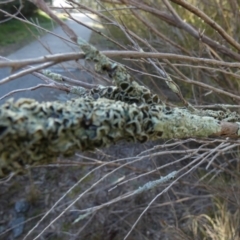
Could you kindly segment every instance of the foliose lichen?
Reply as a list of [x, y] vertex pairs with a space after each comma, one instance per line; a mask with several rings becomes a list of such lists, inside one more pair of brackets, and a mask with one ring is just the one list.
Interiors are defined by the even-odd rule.
[[192, 115], [183, 109], [171, 109], [159, 104], [153, 104], [151, 105], [143, 104], [139, 106], [123, 102], [99, 98], [98, 100], [94, 100], [86, 98], [78, 98], [65, 103], [59, 102], [47, 102], [39, 103], [34, 100], [28, 99], [21, 99], [16, 102], [12, 100], [8, 101], [0, 107], [0, 176], [4, 176], [12, 171], [21, 171], [28, 165], [37, 165], [52, 162], [60, 155], [67, 156], [71, 156], [77, 151], [84, 151], [107, 146], [116, 143], [120, 140], [143, 142], [160, 138], [178, 138], [196, 136], [207, 136], [219, 130], [219, 126], [218, 121], [210, 117], [203, 117]]

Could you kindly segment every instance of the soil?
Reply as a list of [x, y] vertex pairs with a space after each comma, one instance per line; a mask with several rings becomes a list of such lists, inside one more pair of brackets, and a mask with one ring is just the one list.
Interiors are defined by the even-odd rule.
[[[81, 210], [101, 205], [134, 190], [148, 182], [182, 167], [182, 164], [177, 164], [169, 168], [147, 175], [136, 180], [130, 179], [155, 169], [159, 166], [172, 161], [172, 156], [160, 157], [154, 157], [132, 163], [133, 160], [124, 160], [118, 163], [113, 163], [113, 160], [134, 157], [145, 149], [156, 146], [157, 142], [145, 144], [123, 143], [95, 153], [85, 153], [70, 159], [60, 160], [55, 164], [39, 167], [30, 170], [26, 176], [16, 176], [4, 183], [0, 184], [0, 197], [0, 226], [3, 230], [0, 234], [0, 239], [22, 239], [38, 222], [45, 213], [65, 194], [66, 196], [37, 227], [27, 239], [34, 239], [50, 222], [55, 221], [41, 235], [40, 239], [64, 240], [99, 239], [119, 240], [124, 238], [136, 220], [152, 199], [165, 188], [165, 184], [143, 194], [133, 196], [113, 204], [109, 204], [82, 220], [73, 223], [82, 214]], [[181, 183], [177, 183], [170, 191], [157, 199], [141, 219], [129, 239], [169, 239], [166, 230], [168, 226], [184, 225], [188, 216], [199, 211], [203, 212], [202, 208], [210, 203], [208, 198], [199, 197], [200, 193], [204, 197], [203, 192], [196, 188], [192, 188], [187, 182], [194, 181], [194, 176], [187, 176]], [[23, 232], [19, 237], [13, 237], [14, 231], [10, 223], [17, 217], [14, 208], [15, 204], [23, 198], [29, 203], [30, 207], [26, 214]], [[113, 170], [116, 171], [93, 188], [80, 199], [75, 201], [80, 195], [100, 179]], [[81, 184], [77, 184], [75, 188], [66, 195], [66, 192], [84, 176], [100, 165], [102, 166], [87, 177]], [[180, 192], [189, 196], [195, 196], [195, 201], [174, 202], [180, 197]], [[70, 206], [60, 219], [55, 220], [69, 205]], [[129, 161], [129, 165], [123, 166], [117, 171], [117, 167]], [[117, 185], [117, 183], [128, 179], [125, 185]], [[105, 162], [109, 162], [109, 166], [103, 166]]]

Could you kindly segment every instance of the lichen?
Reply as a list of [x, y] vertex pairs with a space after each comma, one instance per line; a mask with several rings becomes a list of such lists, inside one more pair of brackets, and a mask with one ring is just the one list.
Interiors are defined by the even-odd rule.
[[104, 87], [100, 86], [94, 89], [87, 94], [93, 95], [93, 93], [97, 94], [101, 97], [103, 97], [114, 100], [118, 100], [130, 103], [136, 103], [141, 104], [145, 103], [150, 104], [159, 104], [159, 103], [163, 104], [160, 99], [157, 95], [151, 93], [151, 91], [147, 88], [138, 84], [133, 78], [122, 64], [114, 62], [108, 58], [100, 52], [94, 47], [79, 37], [78, 43], [81, 48], [84, 52], [86, 54], [85, 59], [91, 61], [95, 62], [95, 70], [100, 73], [107, 72], [109, 76], [112, 80], [114, 87]]
[[160, 138], [204, 137], [210, 135], [216, 131], [219, 131], [219, 125], [218, 121], [210, 117], [203, 117], [192, 115], [185, 110], [176, 108], [172, 109], [167, 108], [163, 105], [156, 104], [151, 105], [143, 104], [139, 106], [118, 101], [109, 100], [100, 98], [96, 100], [85, 98], [78, 98], [65, 103], [53, 102], [47, 102], [39, 103], [34, 100], [28, 99], [21, 99], [16, 102], [12, 100], [8, 101], [0, 107], [0, 176], [4, 176], [12, 171], [23, 171], [27, 165], [38, 165], [52, 162], [60, 155], [67, 156], [71, 156], [77, 151], [82, 151], [91, 150], [101, 147], [106, 147], [121, 140], [143, 142]]
[[163, 113], [163, 118], [162, 116], [161, 121], [157, 120], [157, 123], [154, 130], [160, 131], [164, 131], [162, 137], [167, 139], [171, 138], [175, 138], [198, 137], [207, 137], [217, 133], [221, 131], [220, 122], [212, 117], [195, 115], [191, 113], [185, 109], [178, 108], [174, 108], [170, 114]]
[[[21, 99], [16, 102], [9, 100], [0, 107], [0, 177], [4, 177], [11, 172], [23, 172], [27, 166], [31, 166], [49, 163], [55, 161], [58, 156], [71, 156], [77, 151], [85, 151], [108, 146], [121, 140], [132, 141], [143, 143], [148, 140], [197, 137], [206, 137], [221, 132], [221, 120], [226, 120], [238, 118], [234, 114], [210, 111], [192, 111], [182, 108], [171, 108], [162, 103], [159, 97], [143, 86], [134, 81], [131, 76], [123, 65], [115, 63], [86, 42], [79, 40], [79, 45], [85, 53], [85, 59], [94, 61], [96, 72], [107, 72], [115, 86], [99, 86], [89, 90], [82, 87], [71, 86], [71, 91], [78, 94], [79, 98], [64, 102], [45, 102], [41, 103], [30, 99]], [[56, 81], [61, 82], [61, 75], [45, 71], [44, 74]]]

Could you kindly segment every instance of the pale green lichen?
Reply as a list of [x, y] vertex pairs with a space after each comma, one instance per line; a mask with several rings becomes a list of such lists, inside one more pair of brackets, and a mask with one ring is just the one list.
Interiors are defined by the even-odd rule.
[[87, 92], [85, 88], [78, 86], [71, 86], [70, 91], [70, 93], [75, 94], [81, 96], [83, 96]]
[[[121, 197], [121, 200], [126, 199], [135, 195], [137, 195], [151, 190], [157, 187], [162, 184], [167, 182], [175, 178], [177, 174], [177, 171], [174, 171], [165, 176], [163, 176], [156, 180], [148, 182], [131, 193]], [[86, 213], [79, 215], [77, 219], [75, 219], [73, 223], [76, 223], [84, 219], [95, 212], [99, 210], [102, 206], [101, 204], [101, 206], [97, 206], [86, 210]]]
[[191, 137], [207, 137], [211, 135], [221, 131], [220, 122], [212, 117], [194, 115], [185, 109], [175, 108], [171, 110], [170, 109], [171, 113], [166, 114], [166, 112], [162, 112], [161, 122], [158, 118], [156, 121], [155, 130], [159, 131], [163, 131], [163, 138], [186, 138], [186, 136]]
[[162, 105], [160, 98], [156, 95], [151, 93], [151, 91], [147, 88], [138, 84], [132, 77], [123, 65], [114, 62], [99, 52], [96, 48], [92, 46], [81, 38], [79, 38], [78, 43], [81, 48], [86, 55], [84, 59], [96, 62], [95, 63], [95, 70], [100, 73], [107, 72], [110, 78], [112, 79], [113, 83], [116, 87], [113, 92], [110, 87], [106, 87], [106, 90], [94, 89], [94, 91], [98, 93], [103, 91], [107, 94], [103, 96], [101, 93], [101, 97], [105, 97], [109, 99], [115, 100], [119, 100], [130, 103], [136, 103], [143, 104], [141, 103], [153, 104], [157, 104], [161, 103]]
[[220, 110], [212, 110], [206, 109], [208, 110], [199, 110], [197, 113], [198, 115], [203, 116], [209, 116], [222, 121], [231, 122], [235, 122], [240, 120], [240, 115], [236, 112], [232, 112], [228, 109]]
[[78, 98], [65, 103], [53, 102], [49, 102], [39, 103], [30, 99], [21, 99], [16, 102], [12, 100], [7, 102], [0, 107], [0, 177], [13, 171], [21, 171], [28, 165], [42, 164], [54, 161], [59, 155], [70, 156], [74, 154], [77, 150], [83, 151], [108, 146], [122, 140], [143, 142], [160, 138], [204, 137], [212, 134], [220, 129], [218, 121], [210, 117], [203, 117], [192, 115], [183, 109], [169, 109], [162, 105], [143, 105], [129, 104], [119, 101], [115, 101], [104, 99], [93, 100], [86, 98]]
[[161, 178], [153, 181], [148, 182], [134, 191], [132, 195], [139, 194], [150, 190], [155, 188], [160, 185], [167, 182], [168, 181], [174, 178], [175, 178], [175, 177], [177, 173], [177, 171], [174, 171], [165, 176], [159, 177]]
[[61, 74], [58, 74], [53, 72], [49, 70], [42, 70], [42, 72], [41, 73], [46, 76], [55, 81], [59, 84], [63, 86], [67, 87], [67, 90], [68, 89], [70, 93], [75, 94], [81, 96], [85, 95], [87, 92], [88, 91], [84, 88], [80, 86], [73, 86], [68, 84], [64, 82], [63, 77]]
[[55, 81], [62, 82], [63, 81], [62, 78], [63, 78], [61, 74], [53, 73], [52, 71], [48, 70], [42, 70], [42, 75], [43, 73], [46, 77], [47, 76]]

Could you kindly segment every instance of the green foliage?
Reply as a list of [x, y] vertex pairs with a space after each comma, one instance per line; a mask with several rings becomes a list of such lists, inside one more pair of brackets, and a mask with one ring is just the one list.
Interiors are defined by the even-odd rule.
[[[34, 4], [27, 0], [22, 0], [22, 5], [21, 2], [19, 0], [15, 0], [15, 1], [3, 4], [1, 4], [1, 9], [9, 13], [10, 14], [15, 14], [20, 10], [19, 14], [17, 14], [17, 16], [24, 17], [28, 17], [34, 14], [37, 9], [37, 8]], [[0, 12], [0, 20], [3, 19], [9, 18], [9, 16], [6, 16], [4, 13]]]
[[[10, 44], [22, 42], [20, 41], [24, 40], [31, 40], [34, 35], [39, 35], [39, 31], [37, 27], [35, 26], [29, 25], [16, 19], [12, 19], [11, 21], [8, 21], [1, 24], [0, 45], [2, 47], [3, 47]], [[33, 16], [28, 20], [32, 21], [37, 22], [40, 26], [47, 29], [51, 29], [54, 26], [52, 21], [47, 15], [40, 11], [36, 11]]]

